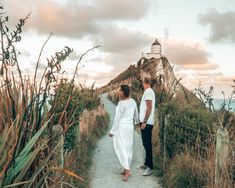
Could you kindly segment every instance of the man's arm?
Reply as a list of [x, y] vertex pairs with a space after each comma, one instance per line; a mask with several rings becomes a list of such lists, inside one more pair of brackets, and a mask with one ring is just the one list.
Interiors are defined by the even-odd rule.
[[152, 100], [146, 100], [146, 105], [147, 107], [145, 115], [144, 121], [141, 126], [141, 129], [145, 129], [147, 121], [151, 113], [152, 109]]

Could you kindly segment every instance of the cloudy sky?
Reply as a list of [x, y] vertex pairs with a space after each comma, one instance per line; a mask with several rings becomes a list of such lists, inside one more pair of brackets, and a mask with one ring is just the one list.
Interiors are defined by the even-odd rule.
[[24, 17], [31, 12], [31, 15], [26, 25], [24, 32], [22, 42], [16, 46], [21, 52], [21, 66], [25, 73], [30, 73], [34, 67], [41, 47], [51, 31], [54, 35], [45, 48], [41, 62], [41, 68], [46, 63], [45, 59], [55, 52], [60, 50], [66, 45], [73, 48], [74, 52], [70, 58], [64, 63], [63, 67], [68, 75], [72, 73], [77, 59], [81, 53], [96, 45], [101, 45], [102, 47], [92, 52], [84, 58], [83, 64], [80, 68], [79, 73], [79, 81], [88, 85], [96, 81], [97, 86], [104, 85], [131, 64], [136, 63], [141, 56], [141, 52], [149, 52], [152, 43], [157, 37], [162, 45], [162, 52], [170, 61], [178, 78], [182, 78], [182, 83], [191, 90], [197, 87], [199, 83], [207, 89], [212, 84], [215, 88], [215, 97], [221, 97], [221, 90], [225, 91], [228, 96], [231, 89], [232, 81], [235, 77], [235, 0], [119, 0], [34, 0], [3, 0], [2, 3], [5, 7], [5, 10], [11, 19], [9, 24], [14, 25], [19, 18]]

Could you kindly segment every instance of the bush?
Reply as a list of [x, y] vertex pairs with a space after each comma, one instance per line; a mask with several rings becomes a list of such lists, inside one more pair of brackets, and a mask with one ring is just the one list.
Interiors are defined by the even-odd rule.
[[[164, 126], [166, 126], [165, 130], [166, 132], [167, 143], [166, 147], [168, 157], [172, 158], [177, 154], [182, 153], [186, 145], [190, 148], [195, 149], [195, 144], [199, 144], [205, 147], [210, 146], [213, 142], [214, 137], [211, 135], [215, 133], [215, 127], [213, 127], [213, 122], [215, 122], [215, 118], [214, 114], [209, 111], [205, 109], [195, 109], [190, 105], [182, 107], [181, 105], [176, 102], [170, 102], [172, 103], [165, 104], [160, 107], [160, 118], [162, 121], [162, 125], [160, 129], [160, 141], [163, 145], [164, 139]], [[168, 123], [167, 125], [164, 125], [163, 119], [168, 115], [167, 119]]]
[[[84, 109], [89, 110], [95, 109], [100, 103], [100, 99], [98, 95], [94, 90], [93, 88], [89, 88], [77, 87], [73, 89], [71, 96], [72, 97], [67, 108], [66, 113], [67, 114], [71, 114], [70, 118], [71, 117], [72, 117], [69, 121], [73, 122], [72, 126], [69, 127], [67, 131], [65, 136], [65, 140], [64, 149], [67, 150], [71, 150], [75, 148], [75, 147], [76, 127], [79, 126], [79, 118]], [[56, 89], [54, 98], [51, 102], [52, 106], [54, 101], [57, 101], [57, 97], [61, 99], [59, 104], [54, 108], [54, 111], [56, 111], [58, 115], [53, 118], [54, 123], [58, 125], [60, 114], [62, 113], [67, 102], [71, 86], [67, 81], [63, 80], [62, 80]]]
[[174, 188], [199, 188], [204, 186], [207, 185], [208, 181], [208, 177], [209, 175], [203, 163], [199, 161], [192, 157], [189, 153], [184, 153], [186, 154], [177, 155], [172, 161], [166, 172], [164, 179], [165, 187]]
[[108, 99], [111, 101], [116, 105], [117, 105], [119, 101], [119, 97], [117, 95], [115, 91], [111, 91], [113, 92], [109, 92], [108, 95]]

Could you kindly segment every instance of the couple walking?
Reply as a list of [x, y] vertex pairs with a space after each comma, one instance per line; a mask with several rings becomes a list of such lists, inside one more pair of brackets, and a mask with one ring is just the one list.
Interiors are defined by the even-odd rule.
[[116, 153], [121, 165], [124, 169], [122, 173], [121, 173], [123, 181], [127, 181], [128, 178], [131, 174], [130, 168], [130, 164], [132, 159], [133, 149], [134, 123], [140, 125], [142, 140], [146, 155], [145, 161], [143, 165], [138, 168], [145, 169], [143, 176], [147, 176], [153, 174], [152, 142], [152, 131], [154, 123], [155, 96], [153, 91], [150, 86], [150, 78], [145, 77], [142, 82], [144, 89], [145, 90], [141, 100], [140, 108], [138, 114], [137, 106], [135, 100], [130, 97], [130, 90], [128, 85], [121, 85], [118, 91], [119, 98], [119, 102], [116, 108], [116, 113], [113, 125], [108, 137], [113, 137], [114, 147]]

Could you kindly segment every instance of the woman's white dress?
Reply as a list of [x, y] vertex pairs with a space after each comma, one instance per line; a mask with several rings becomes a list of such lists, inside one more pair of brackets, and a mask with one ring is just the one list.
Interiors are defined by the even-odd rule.
[[113, 125], [111, 130], [110, 133], [114, 135], [113, 139], [114, 147], [116, 153], [121, 165], [124, 169], [130, 169], [130, 164], [132, 159], [133, 149], [134, 124], [134, 120], [136, 124], [137, 123], [139, 122], [138, 117], [138, 112], [136, 103], [134, 99], [130, 98], [130, 99], [119, 101], [119, 102], [116, 108], [116, 114], [115, 116]]

